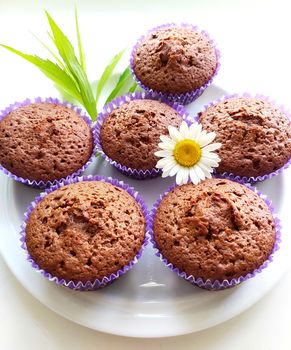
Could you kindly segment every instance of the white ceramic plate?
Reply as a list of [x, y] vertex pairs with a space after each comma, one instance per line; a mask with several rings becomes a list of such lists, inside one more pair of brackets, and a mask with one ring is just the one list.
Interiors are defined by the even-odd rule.
[[[33, 270], [25, 259], [19, 243], [19, 228], [26, 208], [39, 191], [17, 183], [0, 174], [0, 245], [2, 256], [14, 274], [20, 282], [31, 294], [45, 305], [67, 319], [93, 329], [114, 334], [136, 337], [161, 337], [185, 334], [208, 328], [234, 317], [249, 307], [261, 298], [273, 286], [284, 273], [288, 265], [288, 234], [288, 200], [291, 194], [291, 184], [286, 181], [290, 174], [290, 170], [257, 186], [271, 198], [284, 223], [282, 248], [276, 253], [274, 261], [269, 267], [260, 274], [237, 287], [225, 291], [211, 292], [197, 288], [182, 279], [163, 265], [161, 261], [153, 255], [152, 247], [148, 246], [139, 263], [129, 272], [110, 286], [95, 292], [76, 292], [48, 281]], [[150, 208], [158, 195], [172, 183], [173, 179], [155, 179], [143, 181], [133, 180], [124, 176], [103, 161], [92, 164], [86, 173], [99, 174], [113, 177], [124, 181], [135, 187], [143, 195]], [[224, 90], [216, 86], [212, 86], [195, 102], [187, 108], [193, 113], [201, 109], [202, 105], [225, 94]]]

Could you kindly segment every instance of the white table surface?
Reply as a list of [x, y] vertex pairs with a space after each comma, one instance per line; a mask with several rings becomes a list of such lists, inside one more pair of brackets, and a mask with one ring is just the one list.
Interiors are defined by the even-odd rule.
[[[209, 0], [175, 1], [148, 1], [144, 3], [126, 0], [120, 1], [96, 1], [82, 0], [79, 5], [80, 24], [88, 57], [89, 74], [94, 79], [111, 56], [125, 46], [131, 44], [146, 29], [161, 23], [176, 21], [194, 23], [210, 32], [217, 42], [222, 53], [222, 66], [215, 83], [232, 92], [256, 92], [271, 96], [289, 109], [291, 108], [291, 96], [289, 84], [291, 76], [291, 23], [289, 16], [288, 1], [247, 1], [213, 1]], [[290, 296], [291, 284], [291, 271], [287, 272], [274, 289], [250, 309], [231, 320], [210, 329], [193, 334], [173, 338], [155, 339], [135, 339], [109, 335], [87, 329], [64, 319], [51, 311], [37, 301], [18, 283], [0, 257], [0, 349], [68, 349], [229, 349], [272, 349], [286, 350], [291, 348], [291, 300]], [[48, 9], [55, 19], [61, 23], [68, 33], [73, 32], [73, 1], [30, 1], [0, 0], [0, 43], [5, 43], [30, 53], [46, 54], [29, 32], [37, 33], [43, 39], [47, 28], [42, 9]], [[15, 56], [0, 49], [0, 109], [12, 102], [26, 97], [56, 95], [54, 88], [36, 69]]]

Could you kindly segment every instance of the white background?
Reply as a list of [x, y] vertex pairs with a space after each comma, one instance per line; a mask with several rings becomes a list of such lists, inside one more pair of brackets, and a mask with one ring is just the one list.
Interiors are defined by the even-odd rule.
[[[147, 1], [143, 3], [136, 1], [83, 1], [79, 5], [79, 19], [88, 58], [89, 75], [94, 80], [107, 62], [116, 52], [126, 46], [130, 46], [146, 29], [161, 23], [176, 21], [194, 23], [205, 29], [216, 39], [222, 54], [221, 69], [215, 83], [232, 92], [256, 92], [271, 96], [290, 109], [291, 105], [291, 96], [289, 84], [291, 76], [291, 25], [288, 1], [213, 1], [207, 0], [193, 1]], [[40, 347], [44, 349], [221, 349], [276, 349], [283, 350], [291, 348], [291, 300], [290, 296], [291, 284], [291, 274], [290, 270], [270, 293], [250, 309], [234, 319], [213, 328], [194, 334], [172, 338], [147, 340], [126, 338], [99, 333], [74, 324], [53, 313], [30, 296], [15, 279], [0, 258], [0, 349], [32, 349]], [[44, 40], [48, 27], [42, 10], [48, 9], [55, 19], [68, 34], [73, 35], [73, 1], [7, 1], [0, 0], [0, 43], [5, 43], [30, 53], [46, 54], [29, 32], [30, 30]], [[51, 83], [39, 73], [36, 68], [0, 48], [0, 109], [13, 101], [35, 96], [58, 95]]]

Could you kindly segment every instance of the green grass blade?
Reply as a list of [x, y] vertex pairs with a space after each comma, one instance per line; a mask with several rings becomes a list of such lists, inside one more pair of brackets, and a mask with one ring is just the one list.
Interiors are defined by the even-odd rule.
[[123, 50], [118, 53], [114, 56], [110, 62], [106, 67], [101, 77], [97, 86], [96, 95], [96, 104], [97, 104], [104, 86], [106, 83], [110, 78], [114, 69], [120, 60], [125, 50], [124, 48]]
[[31, 55], [23, 53], [13, 48], [6, 45], [0, 45], [4, 48], [23, 58], [37, 67], [49, 78], [57, 85], [59, 86], [68, 93], [75, 99], [81, 103], [82, 103], [82, 98], [80, 93], [75, 86], [74, 82], [69, 75], [56, 64], [49, 60], [45, 60], [36, 56]]
[[[58, 61], [57, 61], [59, 64], [64, 70], [72, 79], [73, 80], [74, 80], [76, 86], [77, 84], [75, 80], [67, 66], [65, 65], [63, 61], [62, 62], [60, 57], [59, 59], [55, 54], [56, 57], [54, 58], [58, 58]], [[56, 45], [56, 43], [54, 38], [50, 32], [47, 32], [48, 35], [54, 45], [55, 47]]]
[[55, 46], [56, 46], [55, 40], [51, 33], [48, 31], [47, 33], [49, 37]]
[[83, 48], [79, 26], [78, 16], [77, 7], [75, 3], [75, 22], [76, 30], [78, 45], [79, 55], [80, 63], [84, 71], [86, 71], [86, 67], [85, 56]]
[[84, 106], [93, 120], [95, 120], [97, 113], [96, 104], [91, 87], [86, 74], [78, 60], [75, 54], [74, 48], [68, 39], [54, 21], [50, 15], [46, 12], [47, 17], [50, 25], [57, 49], [65, 64], [76, 81], [79, 90], [82, 97], [83, 103]]
[[71, 60], [72, 61], [78, 61], [75, 55], [74, 49], [71, 43], [65, 35], [57, 25], [47, 11], [46, 14], [52, 33], [50, 36], [59, 52], [60, 56], [61, 56], [65, 64], [70, 65]]
[[111, 101], [116, 97], [122, 93], [128, 92], [128, 90], [126, 91], [124, 91], [126, 87], [130, 84], [130, 81], [132, 81], [132, 77], [131, 72], [129, 67], [127, 67], [120, 76], [118, 81], [116, 85], [112, 91], [107, 99], [105, 104], [106, 104]]
[[131, 93], [135, 92], [138, 86], [138, 85], [135, 81], [128, 90], [129, 93]]
[[64, 90], [65, 89], [61, 86], [56, 84], [54, 84], [55, 87], [58, 91], [60, 95], [60, 98], [64, 101], [70, 102], [71, 104], [76, 105], [82, 105], [82, 101], [80, 102], [75, 99], [71, 94]]
[[61, 68], [64, 69], [65, 67], [63, 63], [53, 51], [39, 38], [33, 33], [31, 33], [34, 38], [47, 50], [56, 61]]

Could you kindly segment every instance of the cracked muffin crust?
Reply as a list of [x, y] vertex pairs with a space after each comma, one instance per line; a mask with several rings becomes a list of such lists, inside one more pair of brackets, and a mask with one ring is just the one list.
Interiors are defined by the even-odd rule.
[[278, 108], [267, 101], [259, 98], [243, 97], [233, 97], [217, 103], [207, 108], [207, 110], [199, 114], [199, 121], [207, 132], [216, 132], [216, 141], [223, 145], [217, 152], [221, 160], [217, 172], [221, 173], [226, 172], [241, 176], [254, 177], [269, 174], [279, 169], [286, 164], [291, 157], [291, 123], [287, 116]]
[[48, 194], [39, 202], [30, 215], [26, 228], [26, 243], [28, 252], [40, 268], [61, 279], [86, 282], [102, 278], [116, 272], [132, 261], [142, 246], [145, 237], [146, 225], [142, 210], [134, 198], [124, 190], [107, 182], [99, 181], [84, 181], [62, 187]]
[[267, 260], [273, 249], [275, 242], [275, 226], [273, 217], [266, 203], [255, 192], [240, 184], [229, 180], [219, 179], [209, 179], [197, 185], [187, 184], [175, 188], [163, 198], [156, 212], [153, 229], [154, 233], [154, 238], [161, 253], [167, 260], [182, 271], [197, 278], [214, 281], [230, 280], [248, 274], [260, 266]]
[[143, 84], [151, 89], [167, 93], [183, 93], [195, 90], [206, 84], [212, 78], [217, 66], [217, 59], [215, 49], [206, 36], [198, 31], [191, 28], [177, 26], [173, 27], [163, 28], [150, 32], [143, 40], [137, 49], [134, 58], [133, 65], [133, 69], [137, 77]]
[[42, 102], [27, 105], [16, 109], [11, 112], [0, 121], [0, 164], [9, 171], [17, 176], [30, 180], [45, 181], [51, 181], [65, 177], [72, 174], [85, 165], [91, 156], [93, 149], [93, 135], [90, 127], [75, 111], [68, 107], [58, 104]]
[[159, 158], [153, 154], [158, 150], [158, 144], [160, 141], [160, 135], [166, 135], [168, 132], [168, 126], [171, 125], [178, 127], [181, 123], [183, 119], [181, 115], [174, 109], [166, 104], [156, 100], [141, 99], [132, 101], [123, 104], [112, 111], [106, 118], [101, 128], [100, 139], [103, 150], [108, 157], [117, 162], [132, 169], [145, 170], [150, 170], [154, 168]]

